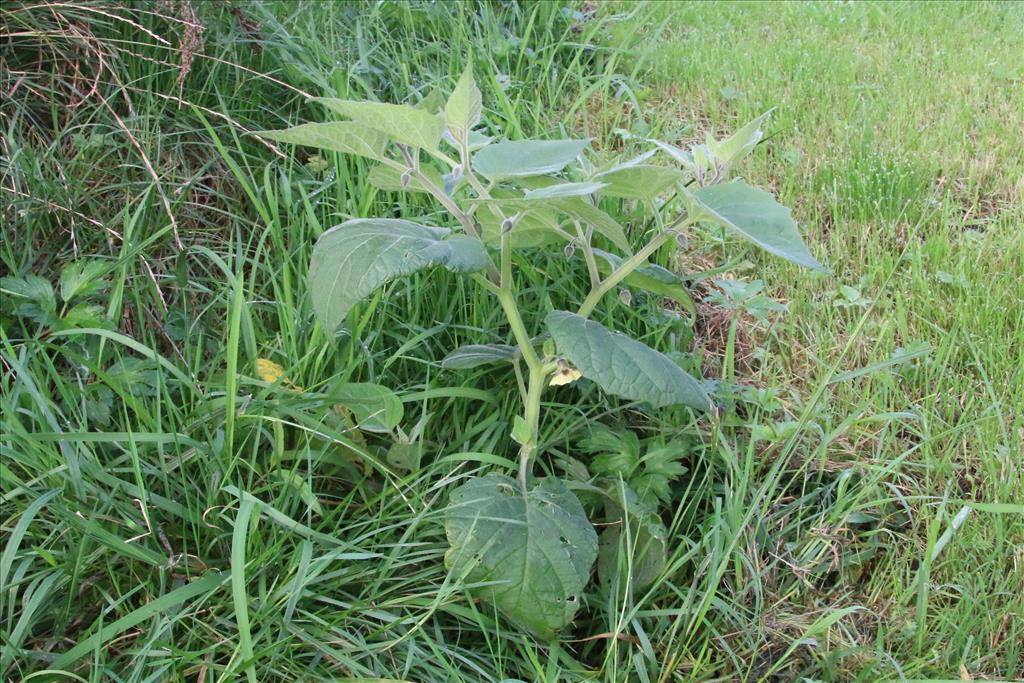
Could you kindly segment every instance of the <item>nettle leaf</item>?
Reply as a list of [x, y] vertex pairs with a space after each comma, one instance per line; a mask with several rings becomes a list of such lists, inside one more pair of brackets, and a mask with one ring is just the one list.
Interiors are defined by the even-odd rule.
[[470, 583], [487, 583], [470, 589], [484, 600], [492, 600], [505, 615], [540, 638], [549, 639], [560, 629], [571, 622], [580, 606], [582, 594], [597, 554], [597, 536], [576, 496], [558, 478], [544, 478], [524, 495], [516, 480], [501, 475], [489, 475], [471, 480], [454, 491], [445, 516], [446, 532], [450, 547], [445, 557], [446, 564], [456, 576]]
[[657, 407], [680, 404], [702, 411], [711, 410], [711, 399], [697, 381], [666, 356], [638, 341], [579, 315], [563, 311], [553, 311], [546, 316], [545, 323], [559, 351], [588, 378], [608, 393], [628, 399], [648, 402]]
[[307, 123], [287, 129], [262, 131], [255, 134], [261, 137], [280, 142], [315, 147], [321, 149], [360, 156], [383, 161], [388, 138], [375, 129], [352, 122]]
[[678, 169], [662, 166], [643, 164], [618, 167], [597, 176], [599, 180], [607, 185], [602, 191], [603, 196], [631, 199], [640, 199], [649, 200], [671, 187], [677, 182], [687, 177], [686, 173]]
[[363, 126], [379, 131], [396, 142], [415, 147], [431, 150], [436, 150], [445, 129], [445, 120], [443, 115], [435, 114], [423, 109], [408, 105], [346, 100], [333, 98], [312, 98], [317, 102]]
[[441, 366], [446, 369], [470, 369], [485, 365], [499, 363], [511, 363], [519, 356], [519, 347], [501, 344], [475, 344], [462, 346], [447, 354], [441, 362]]
[[590, 143], [589, 139], [583, 140], [566, 139], [549, 141], [535, 140], [509, 141], [491, 144], [475, 154], [472, 161], [473, 168], [477, 173], [490, 178], [515, 177], [542, 175], [558, 172], [574, 161]]
[[[647, 264], [636, 269], [622, 281], [626, 286], [641, 289], [672, 300], [678, 303], [692, 316], [696, 316], [696, 307], [694, 302], [684, 286], [681, 278], [667, 269], [655, 264]], [[616, 255], [594, 248], [592, 252], [602, 260], [598, 262], [598, 269], [604, 278], [621, 265], [622, 259]]]
[[399, 425], [404, 415], [404, 407], [400, 398], [390, 389], [382, 385], [371, 383], [344, 383], [332, 386], [328, 395], [330, 400], [346, 407], [351, 411], [359, 428], [365, 431], [382, 432], [389, 432]]
[[704, 187], [690, 197], [696, 200], [693, 213], [700, 215], [702, 220], [722, 226], [753, 242], [767, 251], [797, 264], [823, 272], [828, 272], [826, 268], [812, 256], [802, 239], [789, 208], [777, 203], [770, 193], [751, 186], [741, 180]]
[[525, 191], [524, 199], [529, 200], [540, 200], [565, 197], [574, 197], [591, 195], [601, 190], [605, 187], [605, 183], [595, 182], [574, 182], [570, 183], [561, 183], [535, 189]]
[[482, 113], [482, 96], [476, 84], [472, 71], [472, 64], [468, 63], [448, 101], [445, 107], [445, 113], [449, 130], [458, 141], [464, 141], [470, 130], [480, 122]]
[[[429, 191], [418, 178], [410, 176], [407, 183], [403, 185], [402, 181], [403, 171], [390, 165], [379, 164], [372, 167], [367, 177], [367, 182], [374, 187], [385, 191], [398, 192], [428, 193]], [[441, 173], [435, 167], [421, 166], [419, 170], [438, 188], [443, 188], [445, 183]]]
[[465, 235], [450, 235], [449, 229], [423, 226], [409, 221], [395, 219], [355, 219], [331, 228], [321, 236], [314, 247], [308, 277], [315, 312], [320, 322], [328, 331], [333, 332], [344, 319], [351, 308], [381, 285], [397, 277], [407, 275], [431, 266], [445, 266], [456, 272], [479, 272], [487, 266], [490, 258], [481, 242]]
[[608, 525], [600, 535], [597, 565], [599, 582], [607, 590], [612, 587], [616, 578], [626, 579], [631, 577], [631, 588], [636, 591], [644, 590], [655, 582], [665, 569], [667, 562], [667, 548], [668, 532], [659, 516], [648, 506], [642, 503], [636, 494], [624, 482], [618, 481], [608, 485], [605, 507]]

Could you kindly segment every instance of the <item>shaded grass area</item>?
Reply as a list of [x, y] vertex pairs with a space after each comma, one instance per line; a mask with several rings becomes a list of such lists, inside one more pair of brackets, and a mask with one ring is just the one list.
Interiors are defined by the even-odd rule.
[[[337, 4], [247, 3], [124, 7], [95, 2], [69, 6], [13, 4], [3, 9], [3, 206], [2, 275], [39, 275], [59, 293], [52, 316], [3, 303], [1, 672], [14, 681], [44, 669], [75, 671], [87, 680], [291, 680], [380, 676], [411, 680], [863, 680], [962, 676], [1012, 679], [1021, 677], [1024, 407], [1024, 215], [1021, 210], [1021, 10], [1014, 4], [702, 5], [664, 4], [563, 8], [553, 4]], [[544, 406], [545, 467], [563, 469], [592, 422], [620, 423], [688, 445], [688, 477], [675, 489], [670, 570], [645, 596], [594, 591], [562, 644], [534, 643], [470, 597], [443, 566], [446, 489], [491, 465], [483, 454], [507, 455], [512, 409], [495, 389], [516, 381], [501, 371], [444, 372], [436, 361], [457, 344], [507, 341], [493, 304], [463, 283], [437, 272], [392, 285], [356, 311], [349, 333], [330, 340], [315, 326], [303, 284], [311, 243], [326, 228], [354, 215], [409, 216], [444, 225], [449, 219], [416, 196], [381, 193], [367, 186], [362, 161], [328, 156], [326, 170], [304, 150], [266, 147], [246, 132], [323, 118], [304, 94], [416, 101], [438, 86], [447, 93], [471, 49], [478, 72], [499, 94], [484, 104], [491, 131], [513, 137], [590, 133], [605, 154], [643, 147], [617, 128], [681, 143], [779, 107], [747, 173], [789, 203], [834, 277], [813, 277], [702, 233], [673, 264], [685, 273], [744, 257], [731, 275], [762, 279], [790, 310], [767, 325], [736, 319], [751, 356], [736, 372], [748, 390], [722, 428], [692, 422], [685, 410], [663, 411], [654, 421], [585, 389], [560, 388]], [[421, 467], [408, 469], [375, 453], [388, 439], [351, 432], [331, 411], [330, 386], [347, 380], [380, 382], [401, 390]], [[735, 363], [705, 324], [692, 329], [650, 300], [607, 313], [662, 348], [691, 352], [709, 376], [727, 376]], [[542, 253], [520, 275], [539, 299], [561, 296], [540, 278], [579, 282], [583, 265]], [[62, 298], [61, 269], [80, 258], [98, 261], [100, 290]], [[302, 393], [258, 379], [257, 358], [277, 361]], [[643, 213], [616, 206], [627, 227], [642, 230]]]

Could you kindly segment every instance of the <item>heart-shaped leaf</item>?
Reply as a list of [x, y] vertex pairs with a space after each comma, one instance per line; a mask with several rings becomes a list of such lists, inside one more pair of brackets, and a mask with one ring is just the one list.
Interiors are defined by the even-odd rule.
[[665, 355], [623, 334], [609, 330], [602, 325], [576, 314], [563, 311], [553, 311], [546, 316], [545, 323], [559, 351], [588, 378], [608, 393], [632, 400], [650, 402], [654, 407], [682, 404], [697, 410], [706, 411], [712, 408], [711, 400], [700, 384]]
[[778, 203], [770, 193], [751, 186], [741, 180], [717, 184], [700, 189], [690, 197], [695, 200], [691, 213], [706, 221], [725, 227], [760, 246], [767, 251], [797, 264], [824, 272], [829, 271], [811, 255], [803, 241], [789, 209]]
[[399, 425], [404, 415], [404, 409], [401, 399], [390, 389], [382, 385], [370, 383], [344, 383], [332, 387], [329, 394], [330, 401], [340, 404], [351, 410], [358, 426], [365, 431], [388, 432]]
[[484, 584], [470, 589], [479, 597], [493, 601], [505, 615], [541, 638], [550, 639], [555, 632], [572, 621], [581, 603], [581, 597], [597, 554], [597, 536], [578, 499], [559, 479], [548, 477], [524, 494], [516, 480], [498, 474], [471, 479], [454, 491], [445, 516], [445, 526], [450, 548], [446, 554], [446, 564], [458, 578], [470, 583]]
[[351, 122], [307, 123], [287, 129], [257, 132], [260, 137], [280, 142], [314, 147], [326, 150], [356, 155], [382, 161], [388, 140], [386, 136], [372, 128]]
[[589, 144], [590, 140], [567, 140], [534, 140], [508, 141], [489, 145], [475, 154], [472, 161], [473, 168], [477, 173], [490, 178], [532, 176], [558, 172], [577, 158]]
[[479, 272], [487, 266], [489, 257], [480, 241], [464, 235], [449, 236], [450, 231], [444, 228], [429, 227], [398, 219], [355, 219], [331, 228], [321, 236], [314, 247], [308, 277], [315, 312], [322, 325], [332, 333], [354, 305], [387, 281], [432, 266], [445, 266], [457, 272]]
[[436, 150], [445, 129], [445, 120], [443, 115], [430, 113], [428, 110], [407, 105], [345, 100], [334, 98], [314, 98], [315, 101], [363, 126], [379, 131], [392, 140], [410, 146], [432, 150]]

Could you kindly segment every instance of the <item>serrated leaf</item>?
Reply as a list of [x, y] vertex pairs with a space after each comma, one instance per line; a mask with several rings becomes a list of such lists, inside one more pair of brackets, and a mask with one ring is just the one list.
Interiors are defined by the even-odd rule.
[[490, 261], [485, 249], [479, 241], [464, 235], [449, 236], [450, 231], [444, 228], [429, 227], [398, 219], [355, 219], [331, 228], [320, 237], [313, 250], [308, 279], [314, 310], [321, 324], [331, 333], [335, 330], [353, 306], [383, 284], [397, 277], [407, 275], [431, 266], [445, 266], [457, 272], [476, 272], [484, 269]]
[[602, 325], [576, 314], [563, 311], [553, 311], [546, 316], [545, 323], [560, 353], [569, 359], [582, 373], [608, 393], [628, 399], [648, 402], [657, 407], [678, 404], [686, 405], [696, 410], [706, 411], [712, 408], [711, 400], [700, 384], [665, 355], [623, 334], [609, 330]]
[[527, 200], [540, 200], [565, 197], [574, 197], [591, 195], [605, 187], [604, 183], [596, 182], [587, 182], [577, 183], [565, 183], [555, 184], [540, 188], [526, 191], [524, 197]]
[[[662, 521], [655, 512], [641, 502], [635, 492], [622, 482], [615, 482], [608, 486], [606, 504], [607, 526], [600, 536], [598, 560], [598, 578], [605, 590], [611, 588], [616, 577], [626, 578], [626, 569], [630, 568], [631, 590], [640, 591], [646, 589], [660, 577], [666, 566], [668, 533]], [[628, 560], [622, 556], [623, 552], [630, 554]]]
[[468, 62], [461, 76], [445, 107], [445, 113], [448, 127], [454, 137], [460, 141], [464, 140], [471, 129], [480, 122], [482, 111], [482, 97], [473, 77], [472, 64]]
[[542, 480], [524, 495], [516, 480], [500, 475], [488, 475], [471, 480], [454, 491], [445, 516], [446, 533], [450, 546], [445, 559], [453, 574], [469, 583], [487, 583], [470, 590], [478, 596], [494, 602], [505, 615], [541, 638], [548, 639], [574, 619], [597, 552], [597, 536], [576, 496], [558, 479], [550, 477]]
[[[410, 176], [407, 184], [403, 186], [402, 179], [403, 171], [390, 165], [379, 164], [372, 167], [367, 177], [367, 182], [374, 187], [385, 191], [398, 192], [430, 193], [429, 191], [417, 177]], [[445, 183], [441, 173], [433, 167], [421, 166], [420, 170], [437, 188], [443, 188]]]
[[404, 415], [404, 407], [400, 398], [390, 389], [382, 385], [371, 383], [341, 383], [330, 388], [329, 399], [351, 410], [357, 424], [361, 430], [377, 432], [389, 432], [399, 425]]
[[[690, 316], [696, 316], [696, 306], [682, 282], [681, 278], [670, 271], [655, 264], [647, 264], [636, 269], [622, 281], [628, 287], [635, 287], [675, 301], [681, 305]], [[593, 253], [601, 259], [597, 264], [599, 272], [604, 277], [621, 265], [622, 259], [616, 255], [597, 249], [593, 249]]]
[[62, 268], [59, 280], [60, 296], [63, 301], [67, 302], [76, 297], [82, 297], [97, 293], [103, 289], [105, 284], [101, 278], [106, 274], [107, 266], [103, 261], [85, 259], [81, 259], [67, 264]]
[[491, 178], [515, 177], [541, 175], [559, 172], [577, 158], [589, 144], [590, 140], [528, 140], [499, 142], [485, 147], [475, 154], [472, 161], [472, 167], [478, 174]]
[[261, 137], [280, 142], [308, 146], [331, 151], [360, 156], [383, 161], [388, 138], [380, 132], [372, 128], [352, 122], [306, 123], [289, 129], [261, 131], [255, 134]]
[[377, 130], [396, 142], [415, 147], [431, 150], [436, 150], [445, 129], [444, 116], [408, 105], [346, 100], [334, 98], [312, 98], [317, 102], [363, 126]]
[[770, 193], [751, 186], [741, 180], [704, 187], [690, 196], [696, 200], [693, 213], [700, 216], [701, 220], [723, 226], [756, 244], [771, 253], [797, 264], [824, 272], [829, 271], [811, 255], [802, 239], [789, 208], [778, 203]]
[[663, 166], [643, 164], [615, 168], [597, 176], [600, 181], [607, 184], [602, 191], [603, 196], [631, 199], [640, 199], [649, 200], [668, 189], [677, 182], [685, 178], [687, 174], [677, 169]]
[[56, 322], [56, 295], [50, 282], [44, 278], [34, 275], [27, 275], [23, 277], [0, 276], [0, 302], [12, 304], [18, 315], [32, 320], [43, 325], [50, 325]]
[[497, 363], [512, 363], [519, 354], [518, 347], [501, 344], [477, 344], [475, 345], [464, 345], [447, 354], [441, 362], [441, 366], [446, 369], [470, 369], [485, 365]]

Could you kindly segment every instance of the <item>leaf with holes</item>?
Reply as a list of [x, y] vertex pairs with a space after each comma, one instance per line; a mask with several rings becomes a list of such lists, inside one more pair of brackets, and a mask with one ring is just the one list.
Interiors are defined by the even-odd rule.
[[436, 150], [445, 129], [445, 120], [442, 114], [434, 114], [427, 110], [408, 105], [361, 101], [355, 101], [332, 98], [314, 98], [315, 101], [363, 126], [379, 131], [392, 140], [409, 146], [431, 150]]
[[720, 225], [751, 241], [767, 251], [799, 265], [824, 272], [828, 270], [812, 256], [802, 239], [789, 208], [778, 203], [770, 193], [739, 180], [705, 187], [688, 197], [692, 205], [690, 209], [692, 215], [699, 216], [702, 221]]
[[399, 219], [355, 219], [331, 228], [321, 236], [314, 247], [308, 277], [315, 312], [322, 325], [332, 333], [344, 319], [351, 308], [381, 285], [397, 277], [408, 275], [430, 266], [444, 266], [456, 272], [479, 272], [487, 266], [489, 257], [480, 241], [464, 235], [450, 235], [449, 229], [425, 226]]
[[295, 144], [380, 160], [385, 158], [384, 151], [388, 141], [387, 137], [372, 128], [352, 122], [307, 123], [287, 129], [262, 131], [255, 134], [261, 137], [279, 142]]
[[509, 141], [491, 144], [475, 154], [472, 161], [473, 170], [487, 178], [500, 178], [544, 175], [560, 171], [576, 159], [590, 143], [589, 139], [579, 140], [567, 139], [565, 140], [533, 140]]
[[576, 496], [557, 478], [544, 478], [524, 495], [516, 480], [500, 475], [489, 475], [470, 480], [453, 492], [445, 517], [445, 526], [450, 548], [446, 554], [446, 564], [457, 578], [472, 585], [470, 591], [483, 599], [493, 601], [504, 614], [542, 639], [549, 639], [574, 618], [597, 553], [597, 536]]
[[642, 343], [579, 315], [563, 311], [553, 311], [546, 316], [545, 323], [559, 351], [588, 378], [608, 393], [632, 400], [649, 402], [656, 407], [680, 404], [702, 411], [711, 410], [711, 399], [697, 381], [666, 356]]

